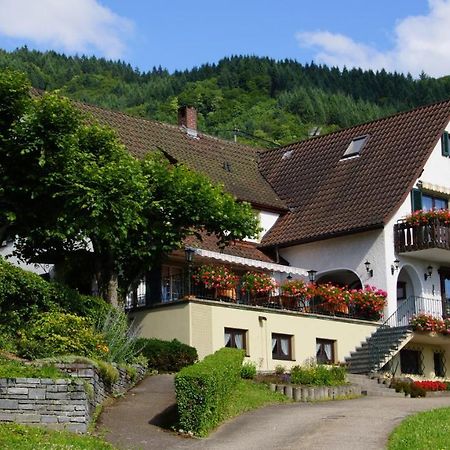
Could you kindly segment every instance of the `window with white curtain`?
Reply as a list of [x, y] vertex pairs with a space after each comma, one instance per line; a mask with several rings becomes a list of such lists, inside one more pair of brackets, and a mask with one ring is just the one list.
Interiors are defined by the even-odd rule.
[[243, 349], [247, 352], [247, 341], [246, 337], [248, 330], [229, 328], [224, 328], [224, 347]]
[[272, 333], [272, 359], [279, 359], [292, 360], [292, 336], [290, 335], [280, 334], [276, 333]]
[[334, 352], [335, 342], [334, 340], [322, 339], [317, 338], [316, 341], [316, 359], [318, 364], [334, 364], [335, 360]]

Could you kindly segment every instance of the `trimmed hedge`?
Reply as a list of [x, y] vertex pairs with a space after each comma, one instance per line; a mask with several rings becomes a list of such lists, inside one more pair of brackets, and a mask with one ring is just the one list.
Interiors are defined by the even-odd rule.
[[346, 380], [346, 370], [344, 367], [334, 366], [331, 367], [326, 365], [313, 365], [311, 366], [295, 366], [291, 367], [290, 380], [292, 384], [305, 385], [328, 386], [336, 386], [345, 384]]
[[230, 348], [223, 348], [208, 356], [202, 361], [194, 365], [186, 367], [175, 376], [175, 386], [180, 428], [186, 431], [190, 431], [199, 436], [204, 436], [220, 422], [230, 395], [240, 379], [241, 368], [244, 357], [244, 351]]
[[175, 339], [171, 341], [167, 341], [156, 339], [139, 338], [136, 342], [135, 347], [144, 357], [148, 359], [148, 366], [159, 371], [170, 372], [177, 372], [184, 367], [194, 364], [198, 359], [197, 350], [190, 346], [182, 343]]

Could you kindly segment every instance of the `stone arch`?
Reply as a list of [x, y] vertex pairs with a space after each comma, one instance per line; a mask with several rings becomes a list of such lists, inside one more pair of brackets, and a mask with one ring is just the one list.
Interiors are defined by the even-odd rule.
[[358, 275], [354, 271], [349, 269], [340, 268], [322, 272], [317, 274], [316, 278], [316, 282], [319, 284], [330, 283], [341, 286], [346, 286], [352, 289], [359, 289], [363, 287], [361, 280]]

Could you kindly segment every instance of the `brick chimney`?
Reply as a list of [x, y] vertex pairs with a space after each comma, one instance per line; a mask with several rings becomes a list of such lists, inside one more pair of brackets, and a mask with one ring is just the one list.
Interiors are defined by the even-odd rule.
[[197, 137], [197, 112], [194, 107], [186, 106], [181, 106], [178, 111], [178, 126], [186, 128], [187, 134], [193, 137]]

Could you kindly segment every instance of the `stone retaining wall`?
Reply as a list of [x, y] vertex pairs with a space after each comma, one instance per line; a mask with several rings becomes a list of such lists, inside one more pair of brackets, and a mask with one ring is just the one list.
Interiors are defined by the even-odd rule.
[[89, 409], [84, 383], [80, 380], [58, 379], [14, 378], [10, 379], [0, 379], [0, 422], [10, 422], [45, 425], [54, 428], [62, 428], [78, 432], [86, 432], [90, 418]]
[[93, 413], [96, 407], [104, 402], [107, 397], [125, 392], [145, 375], [146, 369], [141, 366], [136, 366], [137, 372], [137, 378], [132, 380], [125, 369], [119, 368], [119, 378], [117, 382], [110, 386], [103, 381], [97, 369], [91, 365], [83, 364], [59, 364], [59, 368], [72, 376], [68, 379], [11, 378], [7, 379], [0, 379], [0, 422], [10, 422], [45, 425], [57, 429], [65, 429], [82, 433], [86, 432]]
[[362, 395], [360, 386], [352, 384], [332, 387], [324, 386], [309, 387], [275, 384], [271, 384], [270, 387], [272, 391], [281, 393], [298, 402], [319, 401], [336, 399], [347, 396], [360, 396]]

